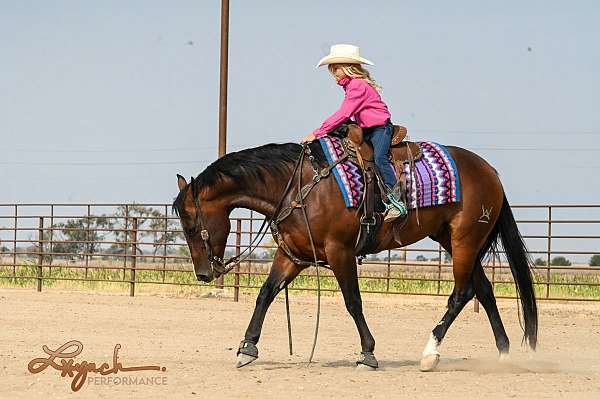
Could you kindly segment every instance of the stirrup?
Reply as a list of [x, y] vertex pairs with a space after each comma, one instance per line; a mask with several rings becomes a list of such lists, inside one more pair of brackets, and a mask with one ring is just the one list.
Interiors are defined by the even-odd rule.
[[392, 221], [402, 217], [403, 216], [400, 210], [394, 206], [390, 206], [387, 210], [384, 217], [384, 222]]
[[407, 210], [406, 206], [403, 202], [398, 200], [394, 195], [390, 194], [386, 198], [391, 202], [385, 204], [386, 208], [395, 207], [400, 213], [402, 217], [406, 215], [407, 214]]

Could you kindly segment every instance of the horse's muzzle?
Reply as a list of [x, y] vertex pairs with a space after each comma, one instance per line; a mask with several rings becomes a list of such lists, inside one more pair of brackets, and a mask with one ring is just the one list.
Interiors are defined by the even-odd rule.
[[196, 274], [197, 280], [203, 282], [208, 283], [212, 281], [214, 277], [211, 274], [210, 276], [201, 274]]

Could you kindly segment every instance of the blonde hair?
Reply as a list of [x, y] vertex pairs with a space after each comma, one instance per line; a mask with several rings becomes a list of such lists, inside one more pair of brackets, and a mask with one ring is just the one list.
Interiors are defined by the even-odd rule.
[[334, 69], [337, 65], [342, 69], [346, 76], [350, 77], [364, 80], [378, 92], [381, 93], [382, 91], [382, 87], [376, 83], [374, 79], [371, 76], [368, 70], [367, 70], [360, 64], [331, 64], [327, 67], [332, 75], [334, 74]]

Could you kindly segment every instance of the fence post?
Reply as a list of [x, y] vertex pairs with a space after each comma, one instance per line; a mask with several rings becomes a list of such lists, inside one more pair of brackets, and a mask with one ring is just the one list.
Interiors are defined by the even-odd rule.
[[441, 290], [441, 279], [442, 265], [442, 261], [441, 257], [442, 255], [441, 246], [438, 242], [438, 269], [437, 288], [437, 294], [440, 294]]
[[163, 254], [162, 276], [162, 282], [165, 282], [166, 267], [167, 253], [168, 229], [168, 209], [167, 205], [165, 205], [164, 210], [164, 216], [165, 214], [164, 223]]
[[37, 291], [40, 292], [42, 291], [42, 279], [43, 275], [42, 271], [43, 259], [43, 247], [44, 233], [43, 229], [44, 225], [44, 218], [39, 216], [38, 240], [38, 255], [37, 278]]
[[391, 270], [391, 266], [390, 262], [391, 258], [391, 250], [388, 250], [387, 263], [387, 269], [386, 288], [386, 292], [389, 292], [390, 290], [390, 284]]
[[137, 238], [138, 222], [138, 218], [133, 218], [132, 229], [132, 257], [131, 268], [130, 291], [130, 296], [134, 296], [135, 294], [136, 271], [137, 255]]
[[495, 294], [495, 285], [496, 281], [495, 277], [496, 277], [495, 273], [496, 265], [496, 257], [499, 256], [496, 252], [497, 251], [493, 251], [492, 256], [492, 277], [491, 282], [492, 286], [492, 290]]
[[[237, 263], [234, 270], [235, 275], [234, 276], [234, 301], [237, 302], [239, 301], [240, 281], [240, 268], [239, 263]], [[238, 218], [236, 226], [236, 238], [235, 255], [239, 257], [241, 250], [241, 240], [242, 220]]]
[[53, 251], [54, 251], [53, 247], [54, 217], [54, 205], [50, 205], [50, 216], [51, 224], [49, 232], [50, 236], [49, 241], [49, 246], [50, 254], [48, 260], [49, 266], [50, 264], [49, 271], [49, 276], [50, 278], [52, 273], [53, 255]]
[[552, 248], [551, 244], [552, 230], [552, 207], [548, 205], [548, 229], [547, 258], [547, 262], [546, 269], [547, 267], [546, 280], [546, 298], [549, 298], [550, 284], [550, 274], [551, 254]]
[[17, 281], [16, 274], [16, 269], [17, 243], [18, 221], [18, 205], [14, 205], [14, 227], [13, 248], [13, 277], [15, 285]]
[[224, 275], [222, 275], [218, 277], [215, 282], [215, 288], [219, 289], [223, 289], [224, 287]]
[[[250, 211], [249, 232], [249, 236], [248, 240], [249, 246], [252, 241], [253, 239], [253, 232], [254, 212]], [[247, 266], [247, 286], [250, 286], [251, 276], [252, 261], [248, 257]], [[257, 243], [258, 246], [261, 243]]]
[[90, 248], [90, 211], [91, 213], [90, 205], [87, 205], [86, 229], [86, 235], [85, 233], [86, 238], [85, 253], [85, 278], [87, 281], [88, 277], [89, 258]]
[[218, 277], [215, 282], [215, 288], [219, 289], [223, 289], [224, 287], [224, 275], [222, 275]]
[[125, 205], [125, 220], [123, 232], [124, 234], [124, 238], [123, 242], [124, 246], [123, 253], [123, 267], [122, 280], [126, 282], [125, 278], [127, 266], [127, 257], [129, 246], [128, 248], [129, 238], [129, 210], [128, 205]]

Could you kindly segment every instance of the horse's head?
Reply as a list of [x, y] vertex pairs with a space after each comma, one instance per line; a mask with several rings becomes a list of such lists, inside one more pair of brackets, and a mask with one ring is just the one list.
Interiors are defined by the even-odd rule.
[[224, 253], [227, 239], [230, 229], [230, 223], [227, 209], [219, 202], [218, 198], [205, 198], [201, 200], [194, 183], [194, 179], [188, 184], [182, 176], [178, 175], [178, 187], [180, 191], [173, 205], [174, 209], [178, 214], [190, 252], [193, 262], [195, 275], [199, 281], [209, 282], [223, 274], [222, 259]]

